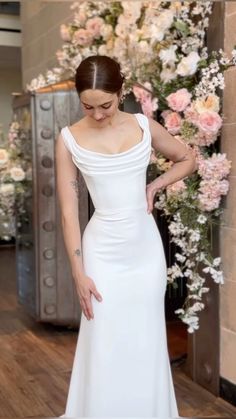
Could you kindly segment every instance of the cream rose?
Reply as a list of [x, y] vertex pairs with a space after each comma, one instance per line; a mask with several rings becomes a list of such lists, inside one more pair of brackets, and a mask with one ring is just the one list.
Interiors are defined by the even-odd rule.
[[219, 97], [213, 94], [211, 94], [207, 97], [203, 99], [197, 99], [194, 103], [194, 107], [198, 113], [202, 113], [206, 111], [210, 111], [219, 112], [220, 107], [219, 104]]
[[169, 29], [171, 26], [173, 22], [174, 16], [173, 12], [170, 10], [166, 10], [162, 12], [157, 19], [156, 25], [160, 28], [164, 30]]
[[79, 10], [79, 12], [75, 14], [76, 19], [79, 23], [79, 26], [84, 24], [87, 18], [87, 16], [84, 10], [80, 9], [82, 10]]
[[60, 34], [63, 41], [70, 41], [71, 39], [71, 37], [69, 29], [65, 24], [62, 24], [60, 27]]
[[116, 35], [124, 40], [124, 38], [125, 40], [128, 34], [128, 31], [126, 30], [130, 27], [126, 27], [128, 26], [124, 24], [119, 23], [121, 24], [117, 24], [115, 30]]
[[107, 46], [105, 45], [100, 45], [98, 49], [98, 54], [101, 55], [108, 55], [108, 53]]
[[150, 24], [150, 25], [146, 27], [147, 35], [147, 36], [151, 38], [152, 41], [162, 41], [166, 30], [169, 29], [173, 22], [173, 18], [174, 16], [171, 10], [166, 10], [160, 14], [156, 20], [155, 24]]
[[103, 24], [100, 29], [100, 33], [104, 40], [106, 41], [111, 37], [113, 33], [113, 29], [112, 25], [108, 24]]
[[24, 170], [20, 167], [13, 167], [10, 171], [10, 175], [13, 180], [16, 181], [21, 181], [25, 179], [25, 174]]
[[118, 19], [118, 22], [122, 24], [129, 24], [135, 23], [140, 16], [141, 10], [141, 6], [142, 6], [141, 2], [137, 1], [133, 2], [128, 1], [124, 1], [123, 0], [122, 5], [124, 11], [123, 14], [120, 15]]

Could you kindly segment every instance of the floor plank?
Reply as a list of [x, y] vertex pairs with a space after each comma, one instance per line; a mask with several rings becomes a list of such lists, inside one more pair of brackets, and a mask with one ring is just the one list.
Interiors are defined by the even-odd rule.
[[[14, 257], [15, 257], [14, 248], [1, 248], [0, 253], [0, 376], [0, 418], [28, 418], [57, 417], [63, 413], [65, 406], [77, 338], [77, 331], [49, 324], [38, 323], [27, 314], [22, 306], [17, 303]], [[236, 417], [236, 409], [225, 401], [212, 395], [190, 380], [184, 373], [183, 369], [180, 365], [173, 368], [173, 373], [178, 404], [181, 417]], [[168, 338], [171, 358], [175, 359], [183, 355], [186, 350], [186, 332], [179, 323], [173, 324], [168, 324]]]

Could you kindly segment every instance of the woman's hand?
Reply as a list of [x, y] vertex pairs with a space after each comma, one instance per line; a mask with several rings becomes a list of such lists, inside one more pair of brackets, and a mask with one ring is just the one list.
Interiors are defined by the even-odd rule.
[[85, 275], [79, 278], [75, 280], [76, 288], [80, 303], [81, 308], [83, 312], [87, 319], [88, 320], [89, 320], [94, 317], [91, 299], [92, 294], [94, 295], [97, 300], [101, 302], [102, 301], [102, 297], [97, 290], [94, 281], [89, 277]]
[[158, 192], [162, 189], [163, 189], [164, 184], [163, 186], [162, 176], [159, 176], [159, 177], [150, 183], [146, 186], [146, 190], [147, 204], [148, 204], [147, 208], [147, 212], [150, 214], [153, 210], [153, 204], [154, 198], [157, 192]]

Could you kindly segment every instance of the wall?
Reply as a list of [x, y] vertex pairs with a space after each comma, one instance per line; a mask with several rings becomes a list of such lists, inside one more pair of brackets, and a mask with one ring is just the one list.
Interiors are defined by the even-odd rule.
[[21, 4], [22, 41], [22, 67], [23, 87], [35, 77], [49, 69], [57, 65], [55, 53], [61, 47], [62, 43], [60, 36], [60, 27], [61, 23], [70, 22], [73, 15], [70, 6], [73, 2], [69, 1], [51, 2], [36, 0], [24, 0]]
[[[231, 383], [236, 384], [236, 364], [235, 360], [236, 348], [236, 253], [236, 68], [232, 67], [225, 72], [225, 77], [226, 85], [223, 96], [223, 110], [224, 120], [221, 143], [221, 151], [227, 153], [227, 157], [232, 161], [232, 168], [229, 179], [230, 181], [230, 190], [225, 202], [225, 206], [220, 231], [220, 245], [224, 271], [225, 275], [225, 285], [221, 287], [220, 298], [220, 332], [221, 340], [220, 375]], [[225, 2], [225, 19], [224, 50], [229, 53], [236, 44], [236, 33], [235, 29], [236, 11], [236, 1]], [[236, 402], [236, 387], [233, 388], [235, 392], [233, 401]]]
[[9, 126], [12, 116], [12, 109], [11, 105], [12, 103], [12, 99], [11, 92], [19, 92], [22, 90], [21, 83], [21, 71], [17, 68], [0, 68], [0, 81], [1, 79], [0, 88], [0, 122], [3, 126], [3, 130], [5, 138], [6, 139], [7, 134]]
[[[7, 132], [12, 115], [12, 110], [11, 106], [12, 100], [11, 94], [13, 91], [18, 92], [22, 91], [21, 82], [21, 56], [20, 52], [21, 42], [21, 36], [20, 29], [21, 31], [20, 19], [18, 15], [6, 14], [0, 14], [0, 123], [3, 127], [4, 136], [6, 141]], [[10, 14], [10, 9], [7, 10]]]

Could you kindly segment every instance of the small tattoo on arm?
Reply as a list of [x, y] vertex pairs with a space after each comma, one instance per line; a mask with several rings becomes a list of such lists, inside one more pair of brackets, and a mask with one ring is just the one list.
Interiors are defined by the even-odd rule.
[[[165, 183], [165, 179], [164, 181], [165, 178], [165, 174], [163, 174], [161, 175], [157, 178], [163, 180], [164, 184]], [[162, 185], [160, 188], [162, 191], [165, 187], [163, 183], [163, 187]]]
[[81, 253], [80, 249], [75, 249], [74, 251], [74, 255], [79, 256], [81, 255]]
[[185, 155], [176, 161], [175, 162], [175, 163], [182, 162], [188, 160], [189, 150], [184, 154]]
[[79, 195], [79, 184], [78, 179], [75, 180], [70, 182], [71, 185], [75, 191], [77, 196]]

